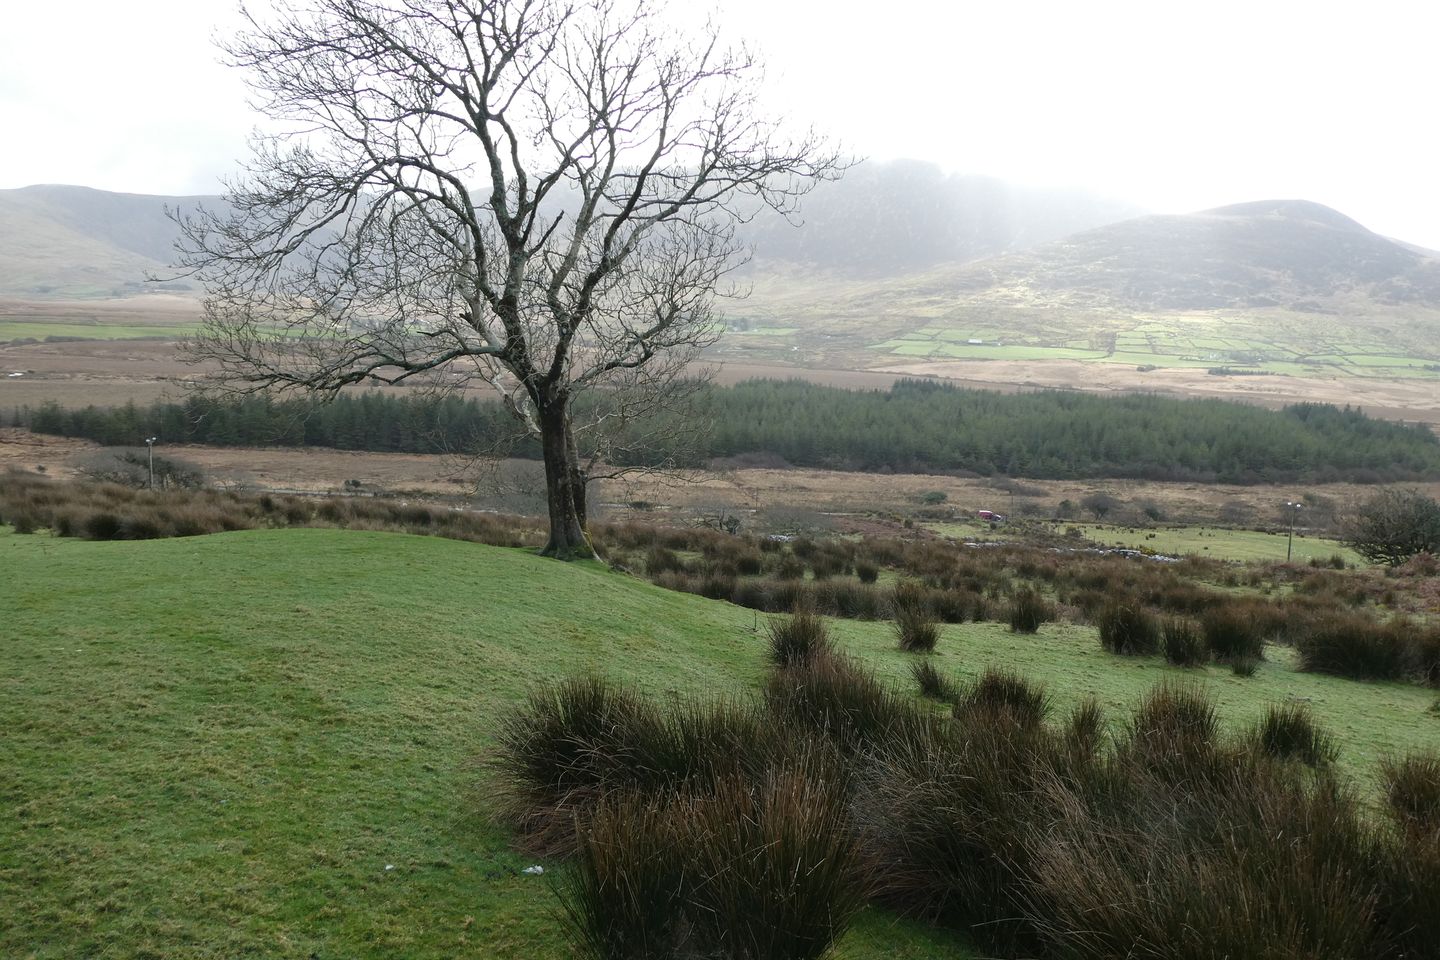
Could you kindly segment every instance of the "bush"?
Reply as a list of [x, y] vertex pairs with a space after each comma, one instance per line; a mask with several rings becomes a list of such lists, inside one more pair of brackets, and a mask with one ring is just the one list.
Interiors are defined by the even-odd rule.
[[1189, 667], [1202, 666], [1209, 660], [1210, 652], [1200, 631], [1192, 621], [1182, 618], [1169, 618], [1164, 623], [1162, 629], [1163, 648], [1166, 661], [1176, 666]]
[[877, 582], [879, 573], [879, 567], [874, 563], [867, 561], [857, 561], [854, 566], [856, 575], [861, 582], [867, 584], [873, 584]]
[[1160, 644], [1160, 627], [1155, 617], [1143, 608], [1133, 604], [1111, 604], [1100, 613], [1097, 624], [1101, 646], [1112, 653], [1127, 655], [1150, 655], [1156, 652]]
[[1301, 704], [1289, 704], [1282, 706], [1271, 706], [1253, 733], [1253, 741], [1258, 749], [1267, 756], [1285, 760], [1294, 759], [1313, 767], [1325, 766], [1333, 762], [1338, 754], [1338, 748], [1333, 737], [1318, 726], [1307, 705]]
[[1008, 621], [1012, 632], [1033, 634], [1037, 632], [1042, 624], [1054, 620], [1054, 609], [1036, 591], [1026, 588], [1017, 592], [1012, 599], [1008, 611]]
[[771, 619], [766, 626], [770, 660], [774, 665], [783, 668], [803, 663], [817, 656], [831, 654], [833, 649], [823, 617], [802, 608], [788, 617]]
[[1246, 658], [1262, 660], [1265, 640], [1246, 604], [1233, 604], [1214, 608], [1202, 614], [1201, 626], [1206, 645], [1217, 659], [1228, 660]]

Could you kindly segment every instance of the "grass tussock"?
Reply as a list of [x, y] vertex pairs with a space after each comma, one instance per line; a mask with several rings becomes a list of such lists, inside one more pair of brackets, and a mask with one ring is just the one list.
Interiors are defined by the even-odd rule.
[[1111, 604], [1101, 611], [1097, 619], [1097, 626], [1102, 647], [1112, 653], [1134, 656], [1153, 655], [1160, 646], [1161, 626], [1153, 614], [1141, 607], [1127, 604]]
[[1007, 619], [1012, 632], [1035, 634], [1044, 623], [1052, 621], [1055, 617], [1054, 608], [1035, 590], [1027, 588], [1019, 591], [1012, 597], [1008, 608]]
[[811, 611], [802, 608], [787, 617], [772, 619], [766, 624], [769, 658], [774, 666], [784, 668], [795, 666], [809, 661], [819, 656], [827, 656], [833, 653], [833, 646], [823, 618]]
[[1184, 667], [1197, 667], [1205, 665], [1209, 661], [1210, 651], [1203, 635], [1194, 622], [1186, 618], [1172, 617], [1165, 620], [1161, 629], [1162, 644], [1165, 660], [1172, 665]]
[[919, 692], [922, 697], [946, 703], [954, 703], [958, 697], [958, 689], [954, 682], [939, 671], [930, 659], [915, 661], [911, 667], [911, 673]]
[[1312, 767], [1321, 767], [1332, 763], [1338, 755], [1338, 747], [1333, 736], [1321, 728], [1307, 705], [1303, 704], [1271, 705], [1255, 729], [1253, 737], [1256, 747], [1266, 755], [1281, 760], [1297, 760]]

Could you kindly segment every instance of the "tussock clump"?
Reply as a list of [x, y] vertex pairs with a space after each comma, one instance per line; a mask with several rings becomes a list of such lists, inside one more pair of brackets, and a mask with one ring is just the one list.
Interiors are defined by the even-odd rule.
[[811, 611], [802, 608], [787, 617], [770, 619], [766, 625], [769, 659], [776, 666], [783, 668], [797, 665], [818, 656], [829, 655], [833, 652], [833, 647], [823, 618]]
[[1386, 758], [1381, 767], [1383, 789], [1391, 812], [1402, 825], [1440, 831], [1440, 753], [1432, 752], [1415, 753], [1400, 759]]
[[1007, 617], [1012, 632], [1033, 634], [1037, 632], [1042, 624], [1052, 621], [1055, 617], [1055, 612], [1052, 606], [1036, 591], [1027, 588], [1019, 591], [1012, 597], [1008, 608]]
[[957, 689], [954, 683], [934, 666], [933, 662], [927, 659], [912, 663], [911, 672], [920, 693], [924, 697], [946, 703], [953, 703], [957, 697]]
[[873, 562], [862, 560], [857, 560], [854, 566], [856, 575], [860, 582], [866, 584], [873, 584], [877, 582], [879, 575], [879, 567]]
[[1317, 724], [1308, 706], [1302, 704], [1272, 705], [1253, 733], [1253, 743], [1263, 754], [1279, 759], [1293, 759], [1313, 767], [1325, 766], [1333, 762], [1338, 754], [1338, 748], [1333, 737]]
[[1210, 652], [1202, 634], [1193, 621], [1182, 618], [1168, 618], [1162, 626], [1163, 651], [1166, 661], [1173, 665], [1185, 667], [1201, 667], [1209, 661]]
[[1402, 622], [1382, 624], [1362, 615], [1338, 614], [1312, 620], [1307, 631], [1296, 640], [1302, 670], [1369, 680], [1401, 680], [1410, 673], [1412, 660], [1410, 638], [1411, 626]]
[[939, 640], [939, 627], [925, 589], [922, 585], [907, 581], [896, 584], [891, 596], [891, 605], [894, 617], [894, 628], [899, 648], [909, 652], [924, 653], [933, 652]]
[[1135, 605], [1113, 604], [1104, 609], [1096, 619], [1101, 645], [1109, 652], [1125, 655], [1150, 655], [1156, 652], [1160, 644], [1160, 625], [1154, 616], [1143, 608]]
[[828, 954], [866, 900], [868, 885], [859, 850], [849, 824], [843, 773], [829, 761], [805, 758], [793, 769], [773, 771], [756, 785], [741, 779], [722, 780], [709, 795], [696, 797], [686, 810], [688, 852], [694, 877], [690, 919], [698, 941], [735, 960], [815, 960]]
[[684, 856], [684, 823], [670, 804], [626, 790], [603, 798], [579, 831], [570, 870], [563, 872], [555, 887], [569, 939], [578, 956], [591, 960], [622, 958], [661, 960], [679, 955], [691, 937], [685, 918], [688, 892]]
[[834, 655], [815, 659], [773, 673], [765, 686], [765, 701], [770, 711], [782, 722], [830, 741], [845, 753], [852, 753], [883, 740], [893, 728], [911, 714], [912, 708], [875, 679], [874, 675], [845, 656]]
[[1163, 682], [1151, 690], [1141, 702], [1132, 717], [1129, 738], [1122, 751], [1127, 758], [1173, 782], [1206, 778], [1212, 775], [1217, 746], [1218, 720], [1213, 700], [1199, 688]]
[[1201, 626], [1206, 645], [1217, 659], [1228, 660], [1248, 658], [1258, 660], [1263, 658], [1263, 653], [1265, 638], [1252, 616], [1248, 604], [1231, 604], [1206, 611], [1201, 617]]
[[956, 718], [971, 723], [988, 723], [998, 720], [1004, 725], [1011, 725], [1024, 729], [1037, 727], [1047, 718], [1051, 707], [1049, 696], [1044, 687], [1008, 670], [990, 667], [972, 684], [963, 691], [955, 704], [953, 713]]

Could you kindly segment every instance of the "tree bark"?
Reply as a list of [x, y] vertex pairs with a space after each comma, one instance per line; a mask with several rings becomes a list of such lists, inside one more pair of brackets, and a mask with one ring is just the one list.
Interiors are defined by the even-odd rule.
[[572, 430], [568, 397], [550, 397], [537, 404], [541, 431], [541, 442], [545, 468], [550, 529], [549, 539], [541, 555], [566, 560], [594, 557], [594, 552], [586, 531], [585, 476], [579, 465]]

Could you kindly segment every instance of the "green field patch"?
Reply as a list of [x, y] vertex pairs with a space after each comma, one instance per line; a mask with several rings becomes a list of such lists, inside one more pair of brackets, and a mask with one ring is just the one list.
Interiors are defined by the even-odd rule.
[[[1144, 549], [1167, 555], [1195, 554], [1237, 561], [1282, 561], [1286, 559], [1287, 531], [1270, 532], [1199, 527], [1177, 527], [1152, 529], [1078, 524], [1083, 536], [1102, 544]], [[1293, 558], [1295, 562], [1326, 561], [1338, 554], [1350, 565], [1369, 565], [1359, 555], [1338, 541], [1302, 535], [1293, 539]]]
[[1422, 367], [1428, 364], [1438, 364], [1440, 360], [1388, 355], [1359, 354], [1346, 357], [1351, 362], [1358, 366], [1402, 368], [1407, 367]]
[[[560, 934], [548, 877], [564, 867], [544, 859], [545, 879], [520, 872], [537, 859], [513, 851], [508, 833], [489, 819], [484, 757], [500, 718], [542, 681], [589, 671], [634, 684], [651, 696], [744, 694], [759, 689], [765, 646], [753, 611], [661, 589], [591, 563], [564, 564], [512, 550], [428, 537], [316, 529], [257, 531], [169, 540], [100, 543], [16, 535], [0, 529], [0, 624], [0, 711], [5, 776], [0, 824], [0, 955], [18, 957], [257, 956], [562, 960], [572, 955]], [[1117, 726], [1142, 693], [1163, 679], [1203, 685], [1231, 730], [1251, 725], [1270, 703], [1302, 699], [1341, 741], [1340, 771], [1372, 791], [1375, 760], [1435, 742], [1430, 690], [1298, 673], [1287, 650], [1272, 649], [1254, 678], [1236, 678], [1223, 666], [1181, 671], [1156, 658], [1117, 658], [1101, 650], [1093, 627], [1049, 623], [1031, 638], [987, 622], [943, 627], [935, 665], [953, 677], [972, 677], [989, 664], [1003, 664], [1048, 684], [1059, 714], [1093, 693]], [[949, 937], [871, 909], [838, 947], [837, 960], [903, 960], [970, 956]], [[911, 657], [897, 650], [889, 623], [839, 622], [834, 629], [842, 646], [871, 665], [882, 679], [908, 690]]]

